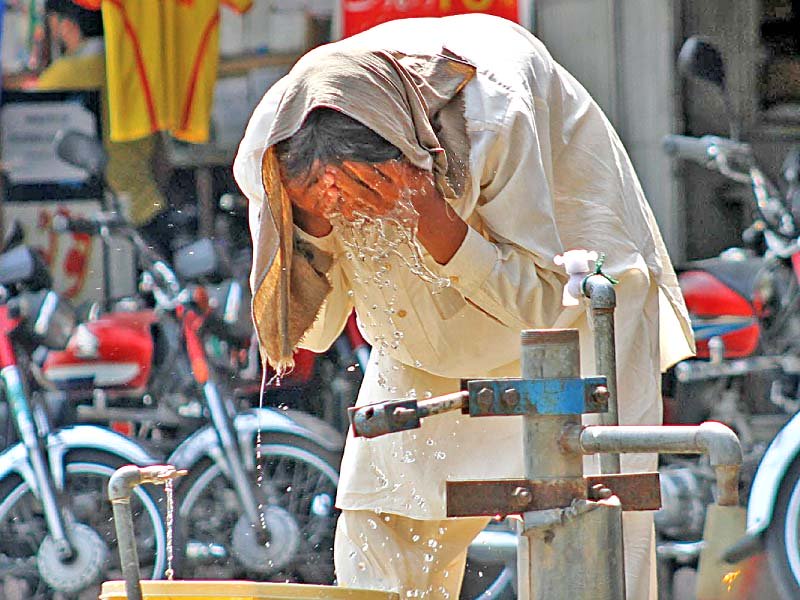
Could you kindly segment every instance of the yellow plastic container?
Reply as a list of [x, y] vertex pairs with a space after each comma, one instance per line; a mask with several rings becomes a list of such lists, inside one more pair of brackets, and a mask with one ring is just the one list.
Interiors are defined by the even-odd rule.
[[[156, 581], [146, 580], [141, 582], [144, 600], [328, 600], [399, 600], [399, 594], [389, 592], [318, 585], [250, 582], [246, 581]], [[103, 582], [100, 600], [127, 600], [124, 581]]]

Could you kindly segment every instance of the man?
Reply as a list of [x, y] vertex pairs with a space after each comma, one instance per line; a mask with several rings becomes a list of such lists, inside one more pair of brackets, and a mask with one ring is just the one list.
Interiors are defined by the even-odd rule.
[[[569, 248], [585, 248], [606, 253], [604, 270], [618, 279], [617, 348], [620, 423], [660, 424], [660, 369], [692, 353], [693, 343], [677, 281], [653, 217], [621, 142], [595, 102], [528, 31], [503, 19], [475, 15], [396, 21], [310, 52], [266, 94], [252, 116], [234, 164], [236, 180], [251, 202], [251, 224], [255, 253], [251, 282], [254, 289], [253, 313], [265, 357], [279, 373], [291, 368], [291, 352], [297, 345], [319, 351], [331, 345], [353, 307], [373, 350], [357, 404], [406, 397], [428, 397], [456, 391], [462, 378], [519, 376], [519, 330], [570, 326], [580, 330], [583, 374], [594, 373], [593, 344], [583, 307], [562, 307], [562, 290], [567, 278], [552, 259]], [[339, 585], [400, 591], [402, 597], [458, 598], [468, 544], [488, 521], [445, 518], [444, 481], [521, 477], [521, 419], [471, 419], [449, 413], [426, 419], [421, 429], [370, 439], [348, 437], [336, 505], [341, 509], [334, 550]], [[626, 592], [631, 600], [656, 597], [652, 518], [648, 513], [627, 513], [625, 519]], [[625, 455], [621, 463], [624, 471], [654, 470], [655, 456]], [[597, 469], [596, 456], [585, 460], [587, 470]]]
[[102, 90], [102, 103], [103, 135], [109, 158], [106, 170], [106, 180], [113, 190], [130, 198], [130, 220], [159, 251], [168, 253], [169, 241], [175, 234], [170, 228], [167, 209], [168, 204], [161, 191], [154, 172], [153, 161], [157, 146], [157, 137], [151, 136], [129, 142], [111, 142], [108, 138], [108, 104], [105, 91], [106, 83], [102, 16], [100, 12], [86, 9], [69, 0], [46, 0], [45, 11], [48, 27], [62, 51], [62, 55], [51, 63], [36, 80], [35, 90]]

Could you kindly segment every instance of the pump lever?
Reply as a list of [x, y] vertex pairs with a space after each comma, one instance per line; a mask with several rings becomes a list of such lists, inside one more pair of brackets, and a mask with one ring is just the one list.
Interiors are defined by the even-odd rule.
[[468, 404], [469, 392], [462, 391], [423, 400], [411, 399], [402, 399], [375, 403], [348, 409], [348, 416], [355, 436], [370, 438], [390, 433], [420, 428], [422, 418], [457, 410], [463, 411]]

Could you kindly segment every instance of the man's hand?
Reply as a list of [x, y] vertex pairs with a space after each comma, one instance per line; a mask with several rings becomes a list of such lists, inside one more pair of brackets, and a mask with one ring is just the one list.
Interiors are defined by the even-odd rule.
[[323, 166], [315, 165], [306, 177], [288, 178], [282, 171], [282, 178], [288, 195], [293, 205], [293, 215], [295, 223], [302, 229], [314, 237], [323, 237], [329, 234], [332, 229], [330, 222], [326, 217], [338, 200], [338, 195], [330, 194], [331, 176], [326, 177]]
[[418, 238], [435, 260], [441, 264], [447, 263], [459, 248], [467, 232], [467, 224], [455, 214], [435, 187], [432, 173], [419, 168], [402, 159], [373, 164], [345, 161], [340, 165], [315, 165], [307, 178], [287, 180], [286, 188], [293, 203], [296, 223], [307, 232], [318, 237], [326, 235], [331, 231], [330, 216], [339, 213], [347, 220], [354, 221], [361, 215], [376, 219], [389, 213], [397, 206], [400, 198], [407, 194], [412, 205], [419, 215]]
[[395, 185], [411, 190], [410, 201], [419, 215], [418, 230], [418, 238], [422, 244], [439, 264], [447, 264], [462, 244], [468, 229], [466, 224], [451, 208], [436, 188], [432, 173], [417, 167], [404, 160], [381, 163], [375, 167], [386, 177], [392, 180]]

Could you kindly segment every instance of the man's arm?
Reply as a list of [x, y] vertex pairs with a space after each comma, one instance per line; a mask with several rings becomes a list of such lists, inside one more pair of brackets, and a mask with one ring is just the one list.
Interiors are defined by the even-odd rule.
[[510, 121], [497, 133], [488, 151], [474, 162], [474, 185], [481, 185], [481, 201], [468, 221], [474, 226], [468, 226], [460, 245], [450, 259], [440, 267], [440, 273], [450, 278], [453, 286], [470, 302], [511, 328], [551, 327], [562, 311], [561, 300], [563, 281], [551, 263], [552, 256], [563, 251], [555, 219], [552, 185], [552, 176], [548, 171], [549, 158], [542, 156], [550, 150], [538, 137], [533, 115], [518, 112], [510, 115]]

